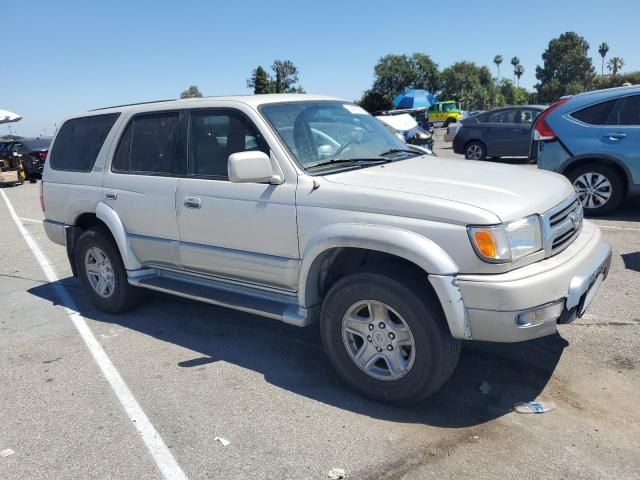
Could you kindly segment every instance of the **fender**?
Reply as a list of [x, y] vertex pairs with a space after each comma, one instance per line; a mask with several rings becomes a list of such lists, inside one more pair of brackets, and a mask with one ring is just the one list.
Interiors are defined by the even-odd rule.
[[317, 288], [322, 260], [325, 252], [333, 248], [350, 247], [379, 251], [400, 257], [417, 265], [429, 274], [446, 275], [455, 275], [458, 271], [458, 267], [444, 250], [433, 241], [414, 232], [394, 227], [364, 224], [334, 224], [322, 228], [316, 232], [303, 249], [299, 277], [299, 285], [298, 300], [300, 305], [308, 308], [318, 303]]
[[141, 264], [137, 260], [127, 240], [126, 229], [122, 223], [117, 213], [105, 203], [99, 202], [96, 208], [96, 217], [106, 224], [113, 236], [118, 246], [126, 270], [136, 270], [142, 268]]

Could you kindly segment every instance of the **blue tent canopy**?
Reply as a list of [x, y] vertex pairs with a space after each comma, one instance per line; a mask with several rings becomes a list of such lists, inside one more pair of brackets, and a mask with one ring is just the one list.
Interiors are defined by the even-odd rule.
[[436, 97], [431, 93], [425, 90], [417, 89], [409, 89], [395, 98], [392, 103], [398, 109], [404, 109], [427, 108], [436, 103]]

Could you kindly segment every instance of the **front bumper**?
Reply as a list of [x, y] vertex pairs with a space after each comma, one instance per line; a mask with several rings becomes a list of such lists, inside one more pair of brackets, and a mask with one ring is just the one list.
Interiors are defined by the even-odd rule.
[[[452, 327], [452, 334], [459, 338], [500, 342], [514, 342], [523, 341], [555, 333], [558, 323], [567, 323], [583, 315], [608, 272], [611, 260], [611, 248], [603, 240], [599, 229], [592, 223], [585, 220], [582, 231], [572, 244], [559, 254], [535, 263], [503, 274], [491, 275], [459, 275], [455, 282], [460, 294], [460, 302], [464, 309], [465, 335], [456, 335]], [[525, 313], [546, 306], [561, 303], [560, 316], [552, 316], [544, 321], [528, 325], [518, 324], [518, 318]], [[446, 306], [445, 310], [450, 326], [451, 322]]]

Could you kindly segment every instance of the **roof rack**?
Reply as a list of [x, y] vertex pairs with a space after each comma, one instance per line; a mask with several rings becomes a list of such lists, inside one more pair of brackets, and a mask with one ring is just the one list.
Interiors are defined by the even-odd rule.
[[141, 105], [166, 102], [174, 101], [177, 99], [167, 99], [163, 100], [158, 100], [142, 102], [132, 103], [128, 104], [116, 105], [107, 107], [103, 107], [90, 110], [88, 111], [97, 111], [115, 108], [125, 107], [130, 106]]

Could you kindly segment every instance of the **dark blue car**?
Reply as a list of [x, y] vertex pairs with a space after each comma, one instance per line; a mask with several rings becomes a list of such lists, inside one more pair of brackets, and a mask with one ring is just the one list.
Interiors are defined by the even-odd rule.
[[640, 86], [633, 86], [594, 91], [562, 99], [553, 105], [537, 118], [533, 128], [530, 158], [537, 161], [539, 168], [562, 173], [572, 182], [587, 214], [600, 215], [611, 213], [628, 197], [640, 194]]

